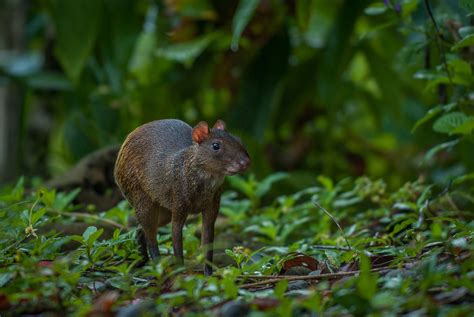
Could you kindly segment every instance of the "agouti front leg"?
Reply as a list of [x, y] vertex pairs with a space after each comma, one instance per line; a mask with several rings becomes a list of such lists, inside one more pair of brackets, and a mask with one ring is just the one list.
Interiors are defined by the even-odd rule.
[[213, 249], [214, 233], [214, 229], [215, 223], [219, 209], [220, 203], [220, 194], [217, 194], [214, 200], [213, 206], [208, 210], [203, 211], [202, 218], [203, 216], [203, 221], [201, 237], [201, 242], [206, 261], [204, 265], [204, 275], [208, 276], [212, 275], [213, 271], [212, 266], [209, 264], [213, 262]]
[[183, 240], [182, 233], [183, 229], [187, 216], [185, 212], [174, 210], [172, 214], [172, 220], [171, 218], [172, 228], [172, 235], [173, 249], [176, 263], [180, 265], [184, 265], [183, 252]]

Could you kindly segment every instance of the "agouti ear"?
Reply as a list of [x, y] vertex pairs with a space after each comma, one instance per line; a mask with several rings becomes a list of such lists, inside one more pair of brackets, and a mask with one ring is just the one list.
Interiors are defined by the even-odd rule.
[[226, 126], [225, 122], [223, 120], [219, 119], [218, 119], [215, 124], [214, 123], [213, 129], [224, 130], [225, 130]]
[[209, 128], [207, 123], [203, 121], [201, 121], [193, 128], [192, 133], [192, 138], [194, 142], [201, 143], [208, 137], [209, 133]]

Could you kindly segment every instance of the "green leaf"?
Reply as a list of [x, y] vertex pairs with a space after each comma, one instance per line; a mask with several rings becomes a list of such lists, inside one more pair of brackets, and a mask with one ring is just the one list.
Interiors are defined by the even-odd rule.
[[474, 45], [474, 34], [470, 34], [459, 41], [450, 49], [453, 51], [457, 50], [461, 48], [470, 46]]
[[90, 235], [86, 241], [89, 246], [92, 246], [95, 241], [101, 236], [104, 231], [104, 229], [102, 228], [98, 230], [90, 234]]
[[181, 63], [188, 67], [192, 65], [194, 61], [209, 45], [217, 36], [219, 33], [213, 32], [189, 42], [174, 44], [160, 48], [156, 51], [156, 55], [165, 59]]
[[369, 300], [376, 294], [377, 290], [377, 276], [370, 272], [371, 265], [370, 264], [370, 260], [365, 254], [361, 253], [360, 262], [361, 263], [360, 268], [361, 272], [357, 280], [357, 287], [359, 295], [365, 299]]
[[469, 35], [474, 34], [474, 26], [466, 26], [458, 29], [458, 31], [459, 35], [463, 38], [467, 37]]
[[473, 13], [474, 11], [474, 1], [472, 0], [460, 0], [460, 5], [467, 11], [471, 13]]
[[10, 196], [11, 196], [12, 200], [14, 200], [18, 201], [22, 199], [24, 194], [24, 177], [20, 177], [15, 186]]
[[334, 190], [334, 186], [333, 182], [330, 178], [323, 175], [321, 175], [317, 177], [317, 179], [323, 186], [328, 192], [332, 192]]
[[28, 86], [34, 89], [41, 90], [49, 90], [64, 91], [71, 90], [72, 86], [70, 81], [63, 73], [57, 72], [43, 72], [39, 73], [26, 77], [26, 82]]
[[4, 273], [0, 273], [0, 287], [3, 287], [16, 275], [12, 272], [8, 272]]
[[467, 181], [471, 181], [474, 180], [474, 173], [470, 173], [468, 174], [459, 176], [454, 179], [453, 182], [454, 185], [458, 185], [463, 183]]
[[376, 2], [372, 4], [365, 9], [364, 12], [367, 15], [378, 15], [382, 14], [387, 11], [387, 6], [382, 2]]
[[81, 190], [81, 188], [77, 188], [67, 193], [59, 193], [57, 194], [53, 204], [52, 207], [58, 210], [63, 211], [68, 205], [72, 203], [73, 200], [77, 197]]
[[36, 224], [36, 223], [46, 212], [46, 208], [42, 207], [44, 208], [41, 208], [35, 212], [33, 214], [31, 218], [31, 223], [32, 225]]
[[190, 17], [194, 19], [213, 20], [217, 17], [217, 15], [210, 1], [211, 0], [184, 0], [186, 1], [181, 0], [176, 8], [177, 12], [181, 16], [186, 17]]
[[279, 299], [282, 299], [286, 290], [288, 285], [288, 281], [286, 280], [281, 280], [275, 285], [274, 292], [275, 296]]
[[460, 139], [455, 139], [457, 140], [450, 141], [440, 144], [437, 145], [430, 149], [425, 155], [423, 161], [426, 162], [430, 160], [439, 152], [443, 150], [450, 150], [456, 145], [459, 143]]
[[463, 123], [452, 130], [450, 132], [451, 136], [453, 134], [463, 134], [465, 135], [472, 134], [474, 129], [474, 118], [473, 116], [469, 116]]
[[232, 187], [240, 191], [250, 198], [255, 197], [251, 180], [247, 181], [242, 177], [238, 175], [233, 176], [227, 177], [227, 179]]
[[89, 226], [84, 232], [82, 236], [85, 242], [89, 242], [88, 241], [92, 234], [95, 234], [93, 233], [97, 232], [97, 228], [94, 226]]
[[437, 115], [442, 112], [443, 108], [442, 104], [437, 106], [429, 110], [424, 117], [418, 120], [415, 124], [411, 131], [413, 134], [417, 128], [431, 119]]
[[52, 5], [52, 18], [55, 26], [56, 34], [55, 53], [62, 67], [67, 75], [73, 82], [77, 82], [89, 56], [93, 48], [98, 31], [102, 5], [102, 1], [78, 0], [71, 1], [67, 0], [53, 0]]
[[435, 121], [433, 125], [433, 130], [437, 132], [444, 133], [449, 133], [456, 128], [460, 126], [466, 121], [467, 117], [464, 113], [460, 112], [452, 112], [445, 115], [444, 115]]
[[289, 175], [287, 173], [279, 172], [270, 175], [257, 184], [257, 187], [255, 191], [255, 195], [260, 198], [261, 197], [265, 195], [270, 189], [273, 183], [288, 178]]
[[236, 12], [233, 18], [232, 25], [232, 39], [231, 50], [237, 50], [241, 36], [243, 31], [254, 14], [257, 7], [260, 1], [258, 0], [240, 0], [239, 4], [236, 10]]
[[235, 281], [233, 277], [231, 276], [225, 276], [222, 281], [222, 285], [226, 294], [228, 298], [236, 298], [238, 294], [238, 289], [235, 283]]
[[127, 276], [116, 276], [111, 278], [110, 277], [107, 281], [109, 285], [110, 284], [113, 287], [124, 291], [128, 291], [129, 290], [131, 286], [131, 282], [129, 277]]
[[147, 69], [151, 64], [153, 60], [156, 49], [157, 43], [156, 36], [155, 32], [144, 31], [140, 35], [137, 41], [130, 61], [129, 68], [130, 71], [139, 77], [141, 76], [143, 71]]

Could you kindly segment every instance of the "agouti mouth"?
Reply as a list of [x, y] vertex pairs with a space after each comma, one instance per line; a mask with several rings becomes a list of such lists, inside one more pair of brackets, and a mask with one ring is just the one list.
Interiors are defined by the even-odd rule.
[[231, 170], [227, 169], [226, 171], [226, 175], [229, 175], [230, 176], [238, 174], [240, 171], [238, 170]]

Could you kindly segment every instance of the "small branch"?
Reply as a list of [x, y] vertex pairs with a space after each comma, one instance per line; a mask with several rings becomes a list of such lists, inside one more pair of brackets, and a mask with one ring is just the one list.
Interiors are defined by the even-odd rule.
[[344, 247], [328, 245], [314, 245], [309, 247], [312, 249], [323, 250], [331, 250], [348, 251], [352, 251], [354, 250], [349, 247]]
[[429, 0], [424, 0], [424, 4], [428, 15], [435, 29], [436, 35], [436, 43], [440, 52], [445, 70], [446, 68], [447, 75], [452, 86], [452, 80], [450, 72], [448, 66], [445, 52], [443, 47], [440, 41], [442, 39], [440, 31], [437, 23], [432, 12], [429, 2]]
[[5, 254], [8, 250], [14, 247], [16, 247], [25, 241], [30, 237], [26, 235], [22, 238], [22, 239], [17, 241], [13, 243], [9, 246], [0, 251], [1, 254]]
[[47, 212], [49, 212], [63, 216], [75, 217], [85, 219], [93, 220], [101, 222], [123, 230], [128, 231], [128, 227], [127, 227], [116, 222], [112, 220], [98, 217], [98, 216], [85, 213], [75, 212], [64, 212], [57, 210], [49, 208], [47, 208]]
[[[360, 274], [360, 270], [356, 271], [344, 272], [335, 273], [331, 273], [312, 276], [305, 275], [291, 276], [260, 276], [256, 275], [248, 276], [244, 275], [241, 277], [247, 277], [267, 279], [269, 280], [262, 281], [241, 285], [240, 288], [246, 289], [269, 284], [274, 284], [282, 280], [292, 281], [299, 280], [308, 280], [306, 281], [318, 280], [326, 278], [334, 278], [338, 277], [351, 276], [355, 275]], [[392, 269], [384, 268], [377, 268], [369, 271], [372, 272], [384, 272], [389, 271]]]
[[351, 246], [346, 237], [345, 232], [344, 232], [339, 224], [333, 216], [315, 200], [313, 199], [312, 201], [315, 205], [326, 213], [333, 221], [337, 226], [341, 232], [346, 243], [349, 249], [349, 250], [353, 250]]

